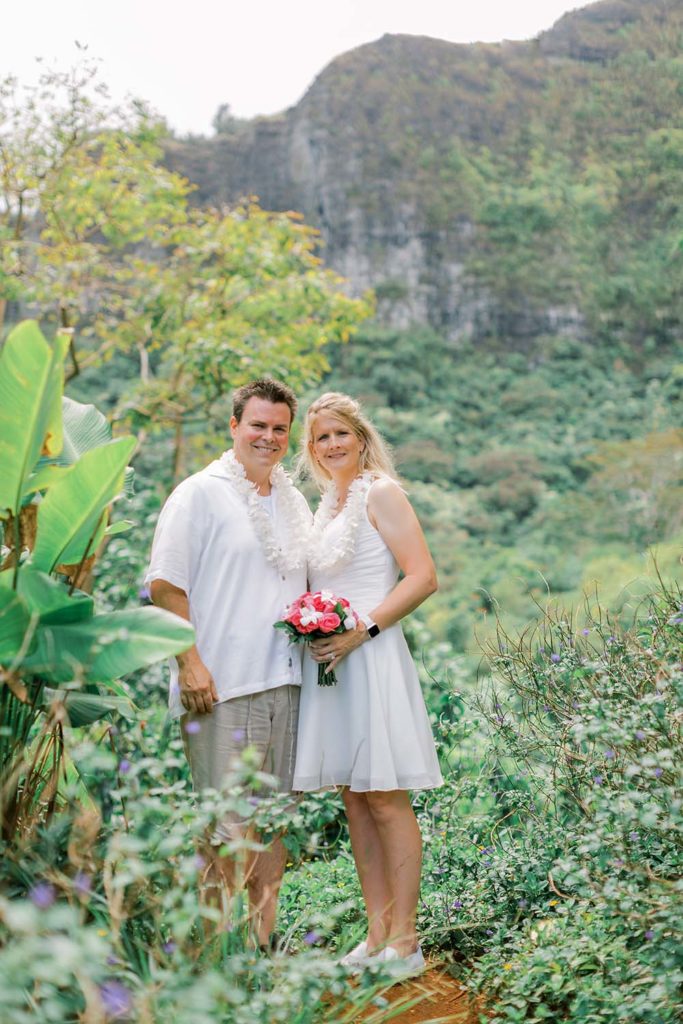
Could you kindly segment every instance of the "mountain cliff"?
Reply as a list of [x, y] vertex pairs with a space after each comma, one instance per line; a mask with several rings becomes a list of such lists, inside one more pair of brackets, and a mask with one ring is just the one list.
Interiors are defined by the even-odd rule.
[[[321, 72], [299, 104], [276, 116], [246, 121], [223, 118], [214, 137], [168, 141], [168, 161], [198, 185], [197, 200], [209, 203], [232, 202], [245, 194], [256, 194], [266, 209], [298, 210], [321, 232], [326, 262], [346, 278], [353, 294], [374, 287], [381, 321], [394, 327], [429, 325], [450, 339], [496, 337], [518, 346], [548, 332], [584, 336], [605, 320], [590, 265], [600, 260], [607, 276], [619, 269], [619, 250], [630, 260], [631, 244], [655, 229], [650, 217], [660, 197], [654, 191], [634, 201], [632, 184], [623, 185], [624, 148], [641, 151], [664, 129], [683, 128], [681, 117], [683, 13], [679, 0], [604, 0], [563, 16], [551, 29], [530, 42], [460, 45], [424, 37], [389, 35], [340, 56]], [[680, 138], [666, 160], [680, 159]], [[632, 228], [633, 239], [618, 238], [625, 224]]]

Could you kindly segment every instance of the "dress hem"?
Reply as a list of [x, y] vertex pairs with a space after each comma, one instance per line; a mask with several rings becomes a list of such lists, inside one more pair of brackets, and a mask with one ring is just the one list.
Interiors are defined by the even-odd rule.
[[344, 777], [340, 775], [335, 778], [322, 778], [318, 776], [305, 778], [295, 778], [292, 783], [292, 791], [297, 792], [311, 792], [346, 787], [352, 792], [388, 792], [398, 790], [425, 790], [437, 788], [443, 785], [445, 780], [441, 777], [436, 781], [433, 776], [414, 776], [408, 777], [402, 776], [396, 779], [395, 783], [389, 783], [385, 780], [378, 780], [368, 783], [353, 781], [348, 775]]

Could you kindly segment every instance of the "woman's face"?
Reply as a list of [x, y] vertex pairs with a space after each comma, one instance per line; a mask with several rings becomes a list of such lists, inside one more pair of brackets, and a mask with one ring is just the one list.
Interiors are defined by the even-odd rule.
[[312, 425], [312, 438], [310, 445], [312, 455], [319, 465], [331, 475], [354, 476], [359, 473], [360, 458], [364, 445], [345, 421], [328, 413], [320, 413], [315, 418]]

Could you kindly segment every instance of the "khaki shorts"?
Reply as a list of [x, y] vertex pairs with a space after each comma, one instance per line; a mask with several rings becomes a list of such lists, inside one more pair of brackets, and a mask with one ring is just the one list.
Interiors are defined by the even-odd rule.
[[[241, 696], [216, 704], [209, 715], [184, 714], [180, 720], [184, 747], [191, 771], [194, 789], [198, 791], [207, 788], [220, 789], [226, 776], [234, 769], [242, 751], [247, 747], [255, 749], [262, 758], [260, 770], [277, 777], [277, 792], [291, 792], [295, 761], [300, 692], [300, 686], [285, 685], [254, 694]], [[235, 833], [236, 816], [216, 829], [216, 838], [223, 840], [230, 839]], [[186, 726], [191, 720], [200, 723], [200, 731], [187, 733]]]

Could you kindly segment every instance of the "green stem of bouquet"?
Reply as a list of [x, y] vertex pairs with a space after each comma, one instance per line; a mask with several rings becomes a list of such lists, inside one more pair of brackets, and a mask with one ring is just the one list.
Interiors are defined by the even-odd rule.
[[336, 685], [337, 679], [334, 670], [328, 669], [324, 663], [318, 663], [318, 686], [331, 686]]

